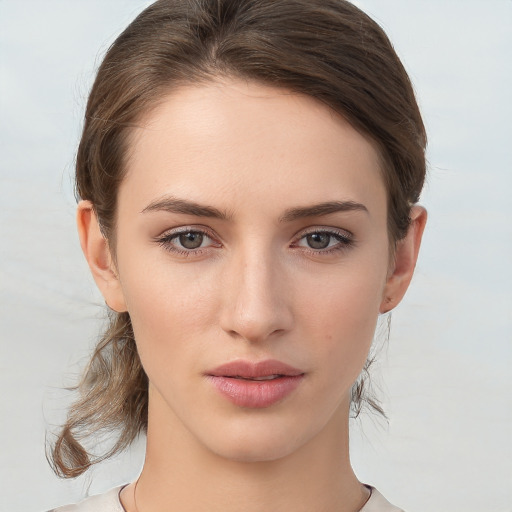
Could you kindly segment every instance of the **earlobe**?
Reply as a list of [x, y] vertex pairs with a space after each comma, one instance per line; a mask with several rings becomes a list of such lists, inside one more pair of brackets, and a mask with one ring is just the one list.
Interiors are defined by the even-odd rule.
[[408, 231], [405, 237], [397, 243], [393, 265], [389, 275], [384, 289], [382, 301], [379, 310], [381, 314], [388, 312], [395, 308], [400, 302], [405, 294], [412, 278], [416, 264], [423, 234], [427, 218], [427, 212], [423, 207], [416, 205], [411, 210], [411, 220]]
[[79, 202], [77, 210], [77, 226], [81, 247], [95, 281], [107, 304], [110, 308], [118, 312], [123, 312], [127, 310], [120, 281], [116, 270], [108, 243], [101, 231], [95, 211], [91, 202], [83, 200]]

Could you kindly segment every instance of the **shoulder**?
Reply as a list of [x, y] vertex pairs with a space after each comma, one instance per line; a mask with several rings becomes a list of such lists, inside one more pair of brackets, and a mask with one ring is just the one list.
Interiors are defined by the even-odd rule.
[[100, 495], [97, 495], [89, 497], [79, 503], [71, 505], [68, 505], [54, 509], [47, 512], [125, 512], [120, 502], [119, 493], [124, 486], [120, 486]]
[[379, 491], [373, 487], [367, 486], [371, 491], [371, 495], [369, 499], [360, 512], [404, 512], [403, 510], [389, 503]]

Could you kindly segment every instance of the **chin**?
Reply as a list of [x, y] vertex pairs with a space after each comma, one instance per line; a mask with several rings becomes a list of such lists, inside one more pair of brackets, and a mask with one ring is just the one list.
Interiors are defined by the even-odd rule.
[[259, 425], [253, 423], [236, 426], [232, 424], [227, 428], [216, 430], [216, 435], [203, 439], [204, 445], [217, 455], [225, 459], [238, 462], [269, 462], [284, 458], [295, 452], [303, 445], [307, 443], [310, 437], [306, 432], [295, 432], [284, 425], [269, 425], [267, 421]]
[[284, 445], [281, 440], [268, 442], [249, 441], [239, 442], [225, 446], [216, 447], [215, 454], [223, 458], [234, 462], [245, 463], [270, 462], [282, 459], [296, 451], [297, 447], [292, 445], [290, 446]]

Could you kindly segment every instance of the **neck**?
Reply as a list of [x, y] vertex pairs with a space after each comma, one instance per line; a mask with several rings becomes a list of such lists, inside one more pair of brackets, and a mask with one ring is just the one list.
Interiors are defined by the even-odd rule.
[[121, 496], [123, 504], [128, 512], [196, 512], [200, 511], [217, 512], [260, 512], [269, 510], [303, 512], [319, 511], [326, 512], [344, 512], [360, 510], [369, 496], [369, 492], [357, 479], [349, 462], [348, 431], [348, 402], [345, 407], [341, 408], [318, 435], [290, 454], [277, 459], [253, 462], [231, 460], [214, 453], [202, 444], [178, 421], [172, 421], [164, 408], [150, 406], [149, 413], [146, 460], [136, 488], [136, 506], [134, 498], [134, 485], [125, 488]]

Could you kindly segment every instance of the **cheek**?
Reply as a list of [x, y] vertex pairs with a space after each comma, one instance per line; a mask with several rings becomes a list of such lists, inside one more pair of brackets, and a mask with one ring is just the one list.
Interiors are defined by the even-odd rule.
[[304, 300], [301, 305], [303, 323], [307, 338], [317, 340], [318, 344], [312, 352], [318, 366], [330, 369], [325, 375], [344, 375], [343, 381], [353, 382], [362, 369], [372, 342], [378, 317], [384, 281], [385, 269], [380, 272], [372, 272], [365, 269], [355, 270], [328, 281], [324, 284], [322, 293], [316, 293], [311, 301], [306, 299], [308, 294], [304, 294]]
[[193, 351], [201, 350], [201, 345], [206, 345], [209, 338], [203, 334], [213, 325], [215, 307], [214, 280], [201, 277], [201, 273], [191, 275], [187, 265], [170, 265], [164, 261], [153, 261], [141, 254], [132, 253], [120, 263], [120, 275], [128, 277], [122, 280], [122, 286], [128, 311], [130, 315], [138, 348], [142, 362], [147, 371], [159, 363], [165, 368], [176, 365], [177, 361], [195, 357]]

